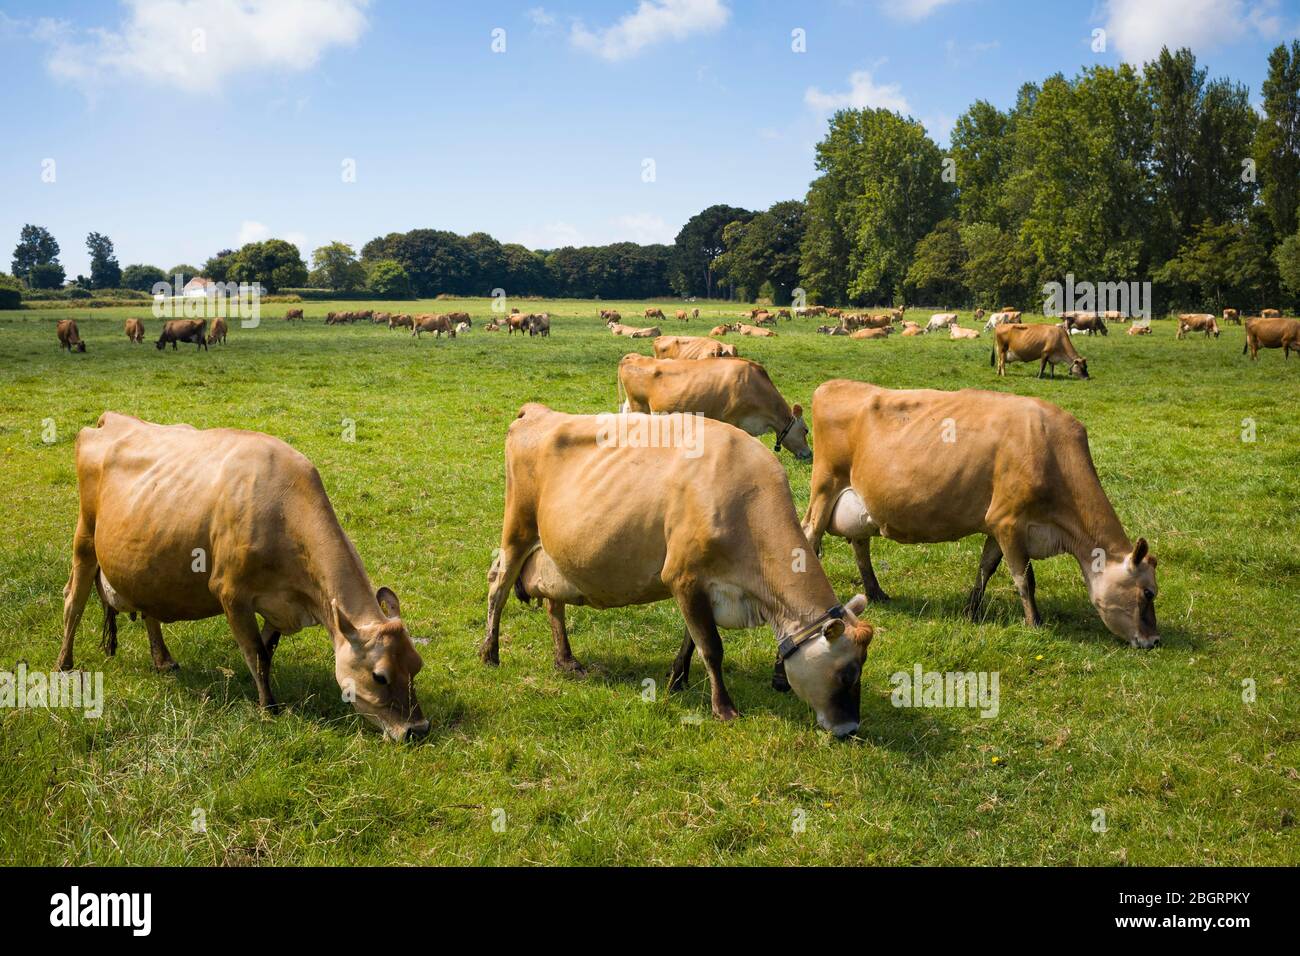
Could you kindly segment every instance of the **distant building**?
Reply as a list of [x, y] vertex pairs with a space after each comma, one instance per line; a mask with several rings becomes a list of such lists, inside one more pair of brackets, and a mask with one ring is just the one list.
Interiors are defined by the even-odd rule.
[[214, 280], [199, 276], [195, 276], [185, 284], [182, 294], [187, 297], [208, 297], [215, 296], [218, 292], [218, 283]]

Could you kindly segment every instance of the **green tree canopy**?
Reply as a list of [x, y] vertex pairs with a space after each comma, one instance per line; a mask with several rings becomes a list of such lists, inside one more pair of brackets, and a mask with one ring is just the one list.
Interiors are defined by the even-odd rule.
[[[30, 271], [34, 266], [56, 264], [61, 250], [58, 243], [46, 228], [26, 223], [22, 228], [19, 242], [14, 251], [12, 259], [12, 272], [15, 277], [27, 281], [31, 286]], [[58, 284], [62, 284], [62, 274]]]

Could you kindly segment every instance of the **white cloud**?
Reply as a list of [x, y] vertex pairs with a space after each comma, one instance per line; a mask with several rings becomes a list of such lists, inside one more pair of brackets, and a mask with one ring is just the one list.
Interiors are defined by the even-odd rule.
[[531, 8], [526, 11], [526, 15], [536, 28], [545, 30], [553, 27], [556, 23], [556, 16], [541, 6]]
[[239, 248], [248, 243], [255, 242], [260, 242], [273, 238], [284, 239], [297, 247], [306, 259], [310, 252], [305, 234], [295, 231], [273, 234], [271, 229], [263, 223], [253, 220], [243, 220], [241, 224], [236, 241], [235, 248]]
[[1156, 58], [1163, 45], [1173, 50], [1185, 46], [1197, 51], [1240, 41], [1255, 33], [1265, 37], [1275, 37], [1281, 30], [1281, 20], [1276, 14], [1278, 0], [1260, 0], [1251, 4], [1244, 0], [1106, 0], [1104, 25], [1107, 40], [1125, 61], [1138, 65]]
[[612, 222], [619, 235], [613, 241], [631, 241], [639, 244], [672, 243], [678, 230], [668, 225], [660, 216], [649, 213], [640, 213], [616, 217]]
[[711, 32], [721, 28], [729, 19], [730, 11], [722, 0], [640, 0], [635, 12], [625, 15], [613, 26], [591, 32], [580, 20], [573, 23], [570, 39], [575, 46], [609, 61], [619, 61], [635, 56], [645, 48], [666, 40], [683, 40], [696, 33]]
[[957, 0], [881, 0], [880, 7], [890, 16], [896, 19], [915, 21], [923, 19], [939, 8], [955, 2]]
[[215, 93], [230, 76], [267, 70], [301, 71], [313, 67], [329, 47], [353, 44], [368, 26], [364, 11], [370, 0], [126, 0], [127, 16], [116, 28], [73, 31], [65, 21], [42, 21], [45, 41], [53, 46], [47, 65], [52, 76], [81, 85], [89, 94], [112, 79], [139, 80], [192, 92]]
[[850, 87], [847, 91], [827, 93], [816, 87], [809, 87], [805, 92], [805, 103], [817, 112], [828, 113], [841, 109], [884, 108], [906, 114], [911, 111], [898, 83], [876, 84], [869, 69], [852, 72], [849, 78]]

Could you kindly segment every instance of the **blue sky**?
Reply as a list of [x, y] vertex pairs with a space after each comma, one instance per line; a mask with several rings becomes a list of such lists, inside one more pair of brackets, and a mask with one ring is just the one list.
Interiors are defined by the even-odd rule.
[[[830, 110], [839, 105], [892, 107], [919, 118], [943, 146], [953, 120], [977, 97], [1008, 107], [1021, 83], [1096, 63], [1142, 62], [1163, 44], [1191, 46], [1210, 73], [1247, 83], [1257, 103], [1268, 50], [1300, 33], [1300, 0], [1099, 0], [1095, 3], [1004, 0], [874, 0], [792, 3], [763, 0], [526, 0], [520, 3], [422, 3], [391, 0], [134, 0], [118, 3], [0, 1], [0, 105], [11, 126], [0, 159], [0, 268], [5, 268], [23, 222], [40, 223], [56, 234], [69, 275], [89, 271], [84, 236], [93, 229], [113, 238], [121, 264], [194, 262], [250, 239], [279, 236], [310, 250], [336, 238], [359, 246], [376, 235], [418, 227], [481, 231], [537, 248], [621, 240], [670, 241], [686, 218], [713, 202], [756, 208], [803, 195], [813, 174], [812, 156]], [[1106, 30], [1106, 51], [1092, 51], [1096, 29]], [[806, 53], [792, 50], [795, 29], [804, 30]], [[504, 52], [492, 50], [497, 29], [504, 30]], [[355, 161], [355, 181], [343, 181], [347, 160]]]

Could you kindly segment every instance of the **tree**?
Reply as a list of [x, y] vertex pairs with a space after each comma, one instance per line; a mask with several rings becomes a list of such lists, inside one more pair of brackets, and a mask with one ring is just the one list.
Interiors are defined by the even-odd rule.
[[724, 284], [734, 293], [741, 288], [752, 291], [770, 284], [774, 304], [785, 305], [791, 303], [792, 293], [799, 283], [800, 250], [804, 238], [806, 205], [801, 200], [779, 202], [747, 221], [734, 221], [723, 229], [724, 251], [714, 261], [714, 270], [720, 284]]
[[1262, 86], [1264, 117], [1259, 123], [1254, 140], [1253, 156], [1260, 185], [1260, 197], [1276, 237], [1288, 237], [1297, 230], [1297, 211], [1300, 207], [1300, 40], [1293, 40], [1289, 53], [1286, 45], [1279, 45], [1270, 53], [1268, 74]]
[[1175, 256], [1153, 274], [1153, 279], [1164, 287], [1171, 304], [1220, 311], [1226, 306], [1256, 305], [1263, 300], [1266, 292], [1276, 285], [1275, 263], [1269, 256], [1260, 235], [1244, 223], [1217, 223], [1207, 220], [1196, 229]]
[[265, 241], [248, 243], [237, 252], [230, 267], [226, 281], [254, 284], [259, 283], [269, 293], [288, 287], [301, 286], [307, 281], [307, 269], [296, 246], [284, 240], [270, 239]]
[[22, 292], [22, 283], [17, 278], [0, 272], [0, 310], [9, 310], [21, 308]]
[[951, 155], [960, 192], [957, 201], [959, 216], [964, 223], [985, 222], [1006, 227], [1006, 211], [1002, 201], [1002, 191], [1012, 163], [1013, 141], [1011, 136], [1012, 118], [984, 100], [978, 100], [956, 120], [951, 137]]
[[335, 291], [350, 292], [363, 286], [367, 279], [366, 270], [357, 260], [355, 252], [351, 246], [338, 240], [313, 251], [312, 258], [312, 266], [326, 287]]
[[494, 288], [503, 288], [502, 284], [505, 280], [506, 262], [502, 245], [491, 236], [483, 232], [474, 232], [464, 238], [471, 265], [467, 292], [476, 295], [489, 295]]
[[[226, 249], [220, 251], [206, 261], [200, 274], [217, 282], [225, 282], [230, 280], [230, 272], [234, 265], [238, 254], [234, 250]], [[168, 274], [169, 279], [178, 273], [174, 271]]]
[[65, 278], [65, 272], [62, 266], [56, 262], [34, 264], [28, 269], [26, 279], [30, 289], [49, 290], [62, 288]]
[[409, 277], [399, 262], [391, 259], [380, 259], [372, 262], [366, 267], [367, 277], [366, 285], [369, 290], [377, 295], [388, 298], [408, 298], [411, 290]]
[[139, 291], [151, 292], [155, 284], [168, 281], [169, 275], [157, 267], [143, 264], [133, 264], [126, 267], [122, 272], [121, 287]]
[[1282, 241], [1274, 251], [1274, 258], [1282, 285], [1295, 299], [1300, 300], [1300, 230]]
[[[33, 287], [30, 282], [30, 270], [35, 266], [57, 264], [60, 251], [59, 245], [52, 235], [44, 227], [28, 224], [23, 226], [20, 235], [20, 240], [14, 251], [12, 259], [12, 272], [15, 277], [28, 282], [29, 286]], [[61, 273], [58, 285], [62, 283]]]
[[676, 236], [674, 246], [671, 285], [679, 294], [712, 297], [714, 290], [714, 261], [725, 249], [722, 232], [732, 221], [748, 222], [755, 214], [745, 209], [718, 204], [707, 208], [689, 219]]
[[967, 254], [957, 222], [951, 218], [937, 224], [935, 228], [917, 243], [904, 284], [907, 302], [933, 303], [940, 306], [965, 304], [967, 293], [962, 277]]
[[546, 257], [519, 244], [505, 244], [501, 247], [504, 264], [504, 275], [500, 288], [504, 288], [508, 295], [544, 295], [550, 292], [550, 284], [546, 264]]
[[114, 289], [120, 287], [122, 272], [114, 251], [113, 243], [108, 236], [96, 232], [92, 232], [87, 235], [86, 246], [91, 258], [91, 273], [89, 285], [94, 289]]

